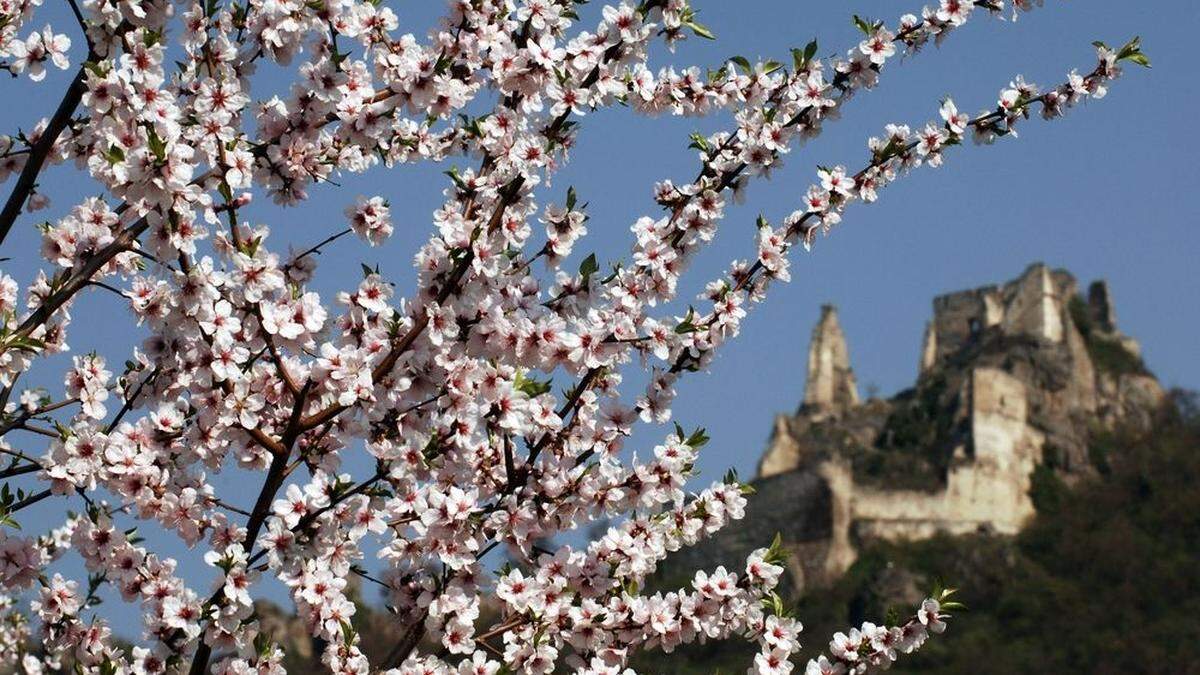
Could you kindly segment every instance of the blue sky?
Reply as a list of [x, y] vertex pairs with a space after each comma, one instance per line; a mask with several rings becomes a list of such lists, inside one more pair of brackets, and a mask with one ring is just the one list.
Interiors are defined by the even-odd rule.
[[[1109, 279], [1121, 328], [1141, 341], [1148, 365], [1166, 384], [1200, 389], [1200, 278], [1195, 269], [1200, 252], [1200, 209], [1194, 196], [1200, 177], [1193, 119], [1200, 104], [1193, 61], [1200, 6], [1187, 0], [1146, 3], [1047, 0], [1046, 7], [1011, 22], [976, 16], [941, 47], [890, 64], [879, 87], [854, 99], [821, 138], [794, 152], [771, 180], [752, 183], [745, 205], [729, 209], [715, 244], [698, 258], [686, 280], [685, 302], [733, 259], [753, 255], [754, 219], [759, 212], [776, 222], [796, 206], [819, 164], [857, 167], [867, 159], [866, 139], [891, 121], [918, 125], [936, 116], [939, 99], [948, 94], [968, 113], [994, 105], [999, 89], [1017, 74], [1047, 86], [1060, 82], [1070, 68], [1088, 69], [1094, 64], [1093, 39], [1118, 44], [1139, 34], [1155, 68], [1129, 70], [1104, 100], [1089, 102], [1058, 122], [1027, 121], [1018, 137], [989, 146], [952, 148], [942, 169], [923, 169], [885, 189], [878, 204], [851, 206], [842, 225], [809, 254], [795, 254], [792, 283], [777, 285], [746, 322], [743, 335], [725, 347], [710, 372], [683, 379], [675, 411], [681, 425], [707, 427], [712, 438], [699, 465], [707, 482], [731, 466], [750, 476], [776, 413], [794, 410], [802, 394], [808, 338], [822, 303], [838, 304], [860, 386], [888, 395], [914, 382], [922, 330], [935, 294], [1011, 279], [1036, 260], [1070, 270], [1085, 284], [1096, 277]], [[729, 127], [727, 116], [703, 119], [645, 118], [617, 108], [588, 115], [569, 163], [544, 194], [560, 201], [569, 184], [591, 205], [590, 236], [576, 248], [579, 259], [594, 250], [601, 261], [625, 258], [630, 241], [629, 226], [638, 216], [656, 213], [650, 190], [657, 179], [689, 180], [698, 165], [687, 134]], [[443, 167], [402, 167], [339, 180], [343, 187], [319, 186], [303, 209], [280, 209], [261, 202], [246, 212], [253, 222], [271, 224], [274, 249], [312, 244], [344, 226], [342, 210], [357, 194], [382, 195], [392, 202], [397, 232], [387, 246], [373, 250], [345, 238], [321, 258], [319, 289], [329, 292], [357, 279], [359, 261], [379, 265], [402, 292], [413, 288], [412, 254], [431, 232], [431, 212], [442, 203]], [[777, 0], [694, 0], [702, 21], [717, 33], [717, 42], [689, 41], [672, 54], [657, 49], [654, 64], [717, 66], [732, 54], [787, 60], [789, 49], [819, 37], [822, 55], [843, 51], [859, 39], [849, 17], [855, 13], [894, 22], [900, 14], [921, 8], [908, 0], [844, 0], [820, 3]], [[50, 169], [41, 180], [55, 202], [48, 211], [22, 217], [0, 251], [0, 268], [27, 284], [38, 264], [36, 222], [60, 216], [81, 197], [98, 191], [72, 165]], [[139, 335], [126, 309], [112, 296], [95, 292], [76, 304], [71, 342], [77, 354], [95, 348], [119, 365]], [[6, 81], [0, 103], [0, 131], [28, 127], [52, 112], [71, 73], [54, 72], [39, 87], [22, 80]], [[422, 35], [442, 8], [441, 3], [388, 0], [407, 30]], [[193, 555], [182, 567], [196, 588], [204, 590], [210, 577]], [[642, 426], [630, 445], [647, 449], [668, 430]], [[62, 369], [44, 368], [30, 379], [60, 392]], [[26, 529], [41, 531], [62, 505], [31, 512]], [[46, 9], [58, 28], [81, 40], [57, 1]], [[264, 71], [264, 90], [276, 91], [283, 81]], [[599, 2], [585, 6], [585, 27], [593, 26]], [[163, 542], [165, 552], [184, 553], [175, 542]], [[135, 619], [132, 607], [108, 615]]]

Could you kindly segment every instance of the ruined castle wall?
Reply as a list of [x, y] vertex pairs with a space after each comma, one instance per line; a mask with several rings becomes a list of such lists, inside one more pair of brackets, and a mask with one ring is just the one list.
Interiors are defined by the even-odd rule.
[[1012, 285], [1005, 288], [1005, 315], [1001, 325], [1008, 334], [1021, 334], [1039, 337], [1052, 342], [1062, 342], [1064, 335], [1064, 317], [1065, 299], [1059, 296], [1059, 290], [1046, 266], [1040, 264], [1031, 267]]
[[1051, 271], [1047, 266], [1039, 263], [1030, 266], [1019, 278], [1001, 287], [989, 286], [942, 295], [934, 299], [934, 316], [926, 335], [921, 361], [921, 373], [929, 370], [946, 357], [957, 352], [984, 330], [997, 326], [1007, 335], [1028, 335], [1056, 343], [1063, 342], [1069, 319], [1066, 314], [1066, 305], [1077, 289], [1074, 279], [1068, 273]]
[[834, 501], [834, 533], [828, 562], [834, 575], [854, 561], [854, 541], [860, 538], [878, 538], [895, 541], [927, 538], [939, 532], [962, 535], [985, 527], [1005, 534], [1014, 534], [1035, 511], [1029, 494], [1031, 475], [1040, 459], [1044, 438], [1027, 420], [1028, 403], [1024, 386], [1019, 380], [996, 368], [977, 368], [971, 375], [971, 420], [974, 449], [974, 461], [961, 461], [949, 470], [945, 488], [936, 492], [882, 489], [857, 483], [848, 462], [838, 457], [825, 462], [817, 469], [830, 485]]
[[988, 320], [997, 320], [995, 309], [998, 305], [996, 298], [998, 291], [995, 287], [986, 287], [978, 289], [953, 293], [934, 298], [934, 316], [932, 323], [933, 334], [929, 340], [933, 345], [935, 363], [958, 351], [972, 339], [974, 335], [993, 324]]

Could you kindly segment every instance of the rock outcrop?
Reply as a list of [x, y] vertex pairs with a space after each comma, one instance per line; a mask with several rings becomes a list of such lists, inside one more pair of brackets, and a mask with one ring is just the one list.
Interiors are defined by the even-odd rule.
[[923, 539], [940, 532], [959, 534], [980, 531], [1015, 534], [1034, 513], [1033, 478], [1037, 470], [1052, 470], [1069, 483], [1094, 470], [1088, 442], [1094, 433], [1124, 423], [1147, 424], [1165, 396], [1161, 386], [1142, 364], [1137, 342], [1119, 332], [1107, 284], [1096, 281], [1084, 298], [1071, 274], [1035, 263], [1013, 282], [937, 296], [925, 333], [916, 385], [888, 399], [859, 401], [846, 340], [833, 307], [824, 307], [811, 341], [804, 401], [795, 414], [777, 416], [746, 518], [735, 531], [681, 556], [693, 565], [731, 564], [781, 531], [790, 554], [789, 577], [795, 589], [832, 580], [852, 564], [863, 541]]

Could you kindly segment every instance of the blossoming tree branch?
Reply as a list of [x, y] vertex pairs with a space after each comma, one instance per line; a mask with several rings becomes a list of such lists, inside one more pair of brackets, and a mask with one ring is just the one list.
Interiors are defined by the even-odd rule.
[[[693, 544], [742, 516], [750, 489], [732, 476], [695, 492], [688, 487], [706, 434], [674, 425], [641, 460], [621, 451], [635, 424], [666, 425], [681, 380], [707, 366], [776, 281], [787, 281], [793, 247], [810, 248], [856, 202], [874, 202], [884, 187], [920, 166], [936, 167], [969, 136], [985, 144], [1007, 136], [1034, 113], [1055, 120], [1083, 100], [1102, 97], [1125, 63], [1149, 65], [1136, 39], [1116, 49], [1096, 42], [1097, 58], [1046, 89], [1016, 78], [972, 117], [950, 99], [931, 103], [932, 122], [887, 125], [858, 168], [821, 167], [811, 187], [787, 186], [798, 207], [782, 224], [757, 221], [757, 258], [734, 263], [682, 317], [665, 312], [692, 257], [713, 239], [729, 199], [776, 166], [904, 55], [945, 39], [978, 14], [1015, 16], [1034, 0], [948, 0], [888, 23], [853, 17], [864, 36], [838, 57], [819, 59], [816, 41], [774, 61], [730, 60], [714, 69], [659, 67], [649, 59], [653, 43], [713, 37], [686, 0], [646, 0], [603, 7], [595, 25], [579, 27], [578, 0], [452, 0], [441, 28], [422, 38], [401, 31], [396, 15], [378, 0], [64, 0], [77, 26], [41, 23], [42, 0], [0, 0], [0, 69], [39, 82], [50, 68], [75, 71], [55, 111], [30, 130], [0, 137], [0, 170], [9, 192], [0, 215], [0, 242], [54, 195], [41, 176], [48, 165], [72, 160], [101, 190], [41, 229], [41, 271], [24, 281], [0, 272], [0, 479], [0, 661], [28, 672], [281, 674], [284, 654], [254, 613], [265, 577], [283, 581], [328, 670], [339, 673], [628, 673], [632, 654], [704, 640], [749, 639], [760, 647], [750, 673], [789, 673], [802, 629], [774, 590], [783, 571], [779, 542], [754, 552], [741, 568], [697, 571], [689, 587], [650, 594], [638, 589], [668, 553]], [[689, 139], [699, 162], [693, 179], [665, 179], [652, 188], [659, 211], [634, 222], [630, 257], [607, 265], [576, 252], [589, 220], [582, 197], [545, 187], [581, 131], [580, 120], [620, 103], [647, 115], [732, 114], [729, 131]], [[311, 235], [314, 246], [283, 255], [241, 211], [255, 198], [295, 207], [342, 175], [452, 158], [475, 167], [450, 172], [431, 237], [415, 254], [418, 286], [401, 299], [385, 276], [370, 268], [333, 297], [311, 290], [320, 252], [331, 247], [377, 246], [392, 234], [394, 205], [378, 197], [346, 197], [345, 224]], [[808, 674], [861, 673], [885, 667], [944, 629], [950, 592], [937, 592], [894, 626], [866, 624], [839, 634], [806, 666]], [[100, 294], [118, 294], [149, 338], [131, 347], [123, 369], [72, 343], [71, 308]], [[355, 574], [379, 585], [395, 620], [391, 652], [372, 663], [361, 650], [346, 585]], [[189, 585], [172, 560], [135, 534], [147, 522], [180, 539], [211, 567], [211, 584]], [[144, 625], [113, 630], [98, 600], [105, 587], [139, 608]], [[269, 61], [294, 77], [286, 94], [254, 97], [256, 64]], [[615, 523], [588, 545], [542, 548], [553, 536], [604, 519]], [[20, 528], [24, 509], [57, 504], [62, 524], [42, 533]], [[22, 378], [68, 362], [59, 391], [22, 387]], [[222, 475], [237, 469], [258, 477], [257, 494], [231, 488]], [[621, 376], [638, 363], [652, 374], [643, 391], [630, 390]], [[60, 559], [81, 560], [87, 578], [64, 577]], [[508, 549], [516, 564], [497, 570], [496, 548]], [[379, 573], [366, 573], [366, 550], [377, 552]], [[6, 244], [5, 256], [35, 256]]]

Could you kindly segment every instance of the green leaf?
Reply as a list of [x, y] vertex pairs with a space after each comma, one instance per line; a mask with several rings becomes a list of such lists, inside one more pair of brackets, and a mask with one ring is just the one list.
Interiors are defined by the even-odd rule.
[[799, 71], [805, 67], [807, 63], [803, 50], [796, 48], [791, 48], [791, 52], [793, 59], [794, 70]]
[[451, 178], [451, 179], [459, 190], [467, 191], [468, 187], [459, 174], [457, 167], [453, 167], [450, 169], [443, 172], [446, 175]]
[[764, 561], [770, 564], [781, 564], [784, 560], [785, 554], [783, 548], [783, 542], [781, 533], [777, 532], [774, 537], [764, 556]]
[[122, 148], [114, 144], [110, 145], [109, 149], [103, 153], [104, 158], [112, 165], [119, 163], [124, 161], [126, 156]]
[[675, 333], [680, 334], [685, 334], [698, 331], [699, 327], [695, 325], [694, 321], [695, 315], [695, 311], [694, 307], [689, 306], [687, 315], [684, 318], [674, 329]]
[[1124, 59], [1147, 68], [1151, 67], [1150, 61], [1146, 55], [1139, 52], [1129, 56]]
[[1150, 67], [1150, 61], [1146, 55], [1142, 53], [1140, 46], [1140, 36], [1135, 36], [1118, 51], [1116, 57], [1118, 61], [1127, 60], [1145, 67]]
[[434, 430], [422, 452], [423, 458], [427, 460], [432, 458], [440, 446], [440, 435], [438, 431]]
[[1136, 36], [1120, 48], [1117, 54], [1118, 58], [1123, 58], [1140, 51], [1140, 36]]
[[[683, 429], [678, 422], [673, 422], [677, 438], [682, 442], [685, 440], [687, 436]], [[4, 487], [7, 488], [7, 485]]]
[[818, 42], [814, 39], [807, 44], [803, 49], [795, 48], [791, 50], [795, 70], [799, 71], [807, 68], [816, 54], [818, 49]]
[[750, 62], [746, 57], [740, 56], [734, 56], [727, 59], [730, 61], [744, 69], [747, 74], [752, 73], [753, 68]]
[[711, 40], [715, 40], [716, 38], [715, 34], [708, 28], [692, 19], [686, 22], [686, 25], [699, 37]]
[[160, 162], [165, 161], [166, 151], [166, 142], [160, 138], [152, 126], [147, 126], [148, 143], [151, 151], [155, 157]]
[[579, 269], [579, 273], [583, 281], [583, 286], [587, 285], [592, 275], [596, 273], [599, 269], [595, 254], [591, 253], [581, 263]]
[[243, 242], [242, 252], [251, 258], [255, 257], [262, 242], [262, 236], [256, 236]]
[[17, 336], [8, 341], [5, 347], [33, 353], [41, 352], [45, 347], [45, 343], [41, 340], [34, 338], [21, 336]]
[[532, 378], [528, 378], [522, 371], [518, 371], [514, 383], [514, 388], [524, 393], [531, 399], [551, 391], [552, 379], [541, 381]]
[[675, 327], [674, 332], [681, 335], [696, 332], [700, 329], [697, 326], [689, 320], [684, 320]]
[[788, 612], [784, 605], [781, 597], [776, 592], [772, 591], [771, 593], [772, 609], [776, 616], [785, 617]]
[[[1133, 40], [1127, 42], [1119, 49], [1117, 49], [1116, 57], [1117, 61], [1131, 61], [1138, 65], [1146, 68], [1150, 67], [1150, 58], [1141, 52], [1141, 36], [1134, 36]], [[1098, 41], [1091, 43], [1098, 47], [1110, 48], [1105, 43]]]
[[255, 651], [260, 657], [264, 657], [271, 653], [274, 645], [271, 637], [265, 633], [260, 633], [255, 636], [254, 643]]

